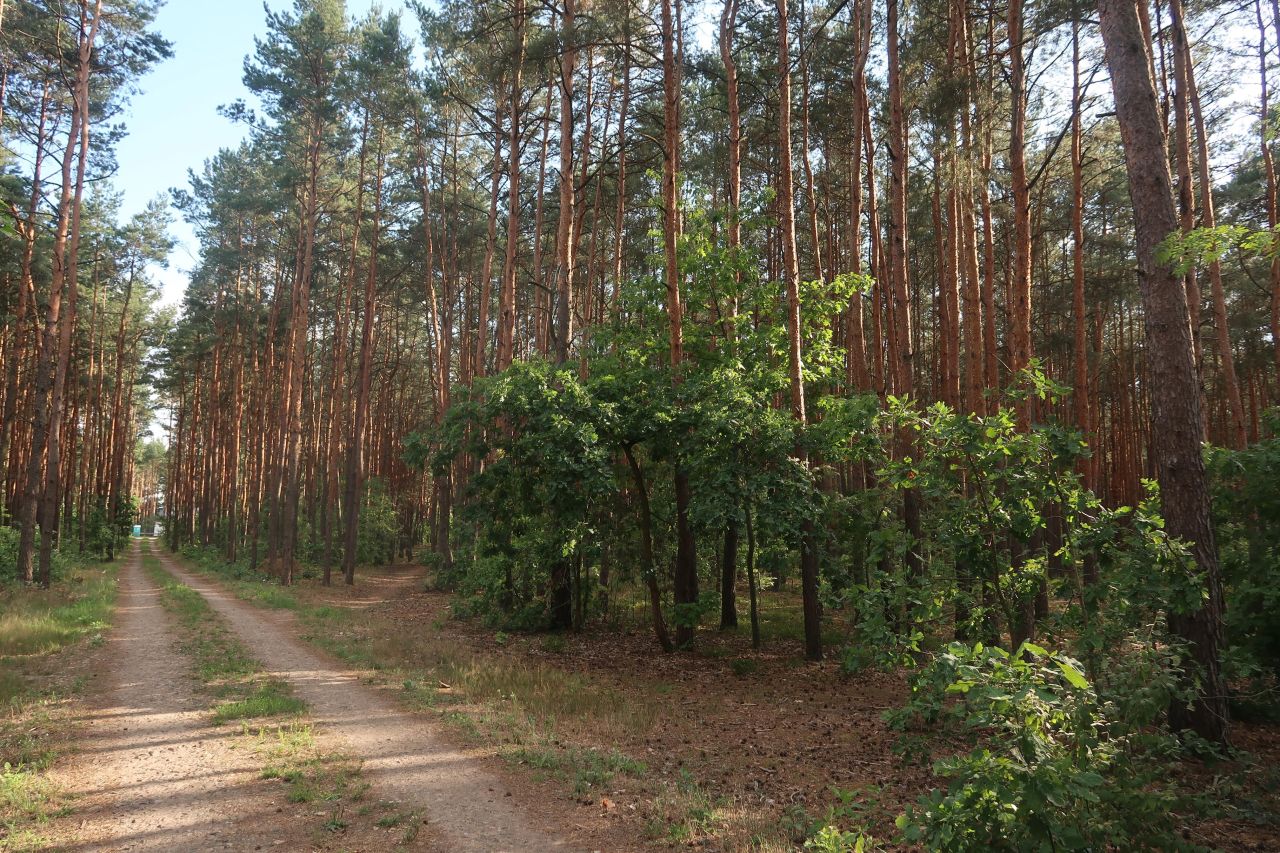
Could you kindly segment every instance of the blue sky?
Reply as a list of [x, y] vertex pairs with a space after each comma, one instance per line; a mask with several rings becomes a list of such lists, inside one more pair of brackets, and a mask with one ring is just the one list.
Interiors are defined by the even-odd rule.
[[[142, 82], [142, 93], [134, 98], [126, 122], [129, 133], [118, 147], [119, 170], [113, 183], [124, 195], [124, 216], [141, 210], [150, 199], [167, 192], [170, 187], [186, 187], [188, 169], [197, 167], [221, 148], [236, 145], [246, 130], [217, 115], [217, 107], [243, 96], [242, 73], [244, 57], [253, 50], [253, 38], [266, 30], [262, 0], [169, 0], [157, 17], [155, 28], [173, 43], [174, 57], [158, 66]], [[191, 231], [183, 222], [176, 222], [172, 233], [179, 241], [167, 270], [156, 271], [164, 287], [163, 301], [168, 304], [177, 304], [198, 247]], [[374, 0], [347, 0], [350, 15], [363, 17]], [[403, 8], [401, 0], [382, 0], [378, 5], [385, 10]], [[291, 0], [269, 0], [273, 10], [291, 5]]]

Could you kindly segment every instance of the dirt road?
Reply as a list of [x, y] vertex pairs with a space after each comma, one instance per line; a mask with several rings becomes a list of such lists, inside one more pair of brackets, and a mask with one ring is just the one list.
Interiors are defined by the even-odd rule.
[[341, 738], [348, 753], [363, 759], [363, 774], [377, 800], [398, 802], [400, 810], [424, 813], [441, 850], [478, 853], [559, 851], [570, 849], [566, 841], [534, 826], [502, 781], [488, 772], [478, 760], [448, 743], [429, 721], [405, 712], [372, 689], [361, 684], [356, 674], [305, 646], [297, 637], [291, 614], [262, 611], [233, 597], [218, 585], [188, 571], [158, 547], [153, 552], [181, 582], [200, 592], [268, 671], [293, 685], [294, 693], [309, 704], [314, 722]]
[[84, 738], [73, 762], [54, 773], [54, 781], [76, 797], [74, 816], [56, 837], [67, 847], [78, 850], [141, 850], [308, 849], [288, 841], [269, 788], [261, 780], [252, 754], [231, 748], [232, 730], [213, 728], [205, 712], [209, 700], [198, 697], [191, 679], [190, 662], [175, 649], [173, 627], [159, 600], [159, 590], [141, 570], [139, 551], [135, 543], [120, 569], [116, 622], [100, 654], [107, 671], [104, 688], [87, 707]]

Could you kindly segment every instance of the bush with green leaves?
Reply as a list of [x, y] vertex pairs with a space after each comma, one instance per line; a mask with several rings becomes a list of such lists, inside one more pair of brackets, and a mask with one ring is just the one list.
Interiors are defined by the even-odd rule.
[[1095, 562], [1096, 577], [1088, 582], [1078, 582], [1067, 608], [1057, 615], [1055, 628], [1070, 638], [1074, 653], [1083, 660], [1091, 677], [1104, 678], [1108, 669], [1124, 661], [1117, 653], [1129, 649], [1136, 636], [1143, 645], [1165, 643], [1168, 614], [1189, 612], [1201, 606], [1204, 594], [1204, 580], [1186, 544], [1168, 535], [1160, 511], [1158, 485], [1152, 480], [1143, 480], [1145, 495], [1136, 507], [1106, 508], [1094, 501], [1086, 510], [1086, 522], [1071, 532], [1079, 552]]
[[[1067, 598], [1079, 598], [1081, 563], [1103, 544], [1096, 532], [1100, 519], [1114, 533], [1112, 520], [1095, 496], [1083, 488], [1076, 468], [1086, 449], [1078, 433], [1054, 423], [1035, 423], [1029, 431], [1018, 424], [1014, 406], [1027, 396], [1052, 405], [1065, 392], [1033, 365], [1006, 394], [1004, 404], [985, 417], [959, 412], [939, 403], [922, 409], [915, 401], [888, 397], [883, 407], [872, 397], [827, 398], [823, 403], [823, 420], [808, 431], [814, 454], [855, 473], [865, 486], [828, 499], [828, 528], [839, 532], [826, 567], [828, 583], [853, 607], [857, 629], [847, 667], [902, 665], [920, 650], [920, 643], [953, 632], [957, 638], [997, 640], [1004, 632], [1018, 640], [1033, 634], [1031, 608], [1040, 594], [1059, 587]], [[909, 534], [902, 517], [903, 496], [909, 489], [919, 501], [928, 521], [916, 539]], [[907, 552], [918, 554], [924, 571], [911, 570]]]
[[[461, 592], [467, 613], [499, 614], [499, 621], [517, 628], [541, 609], [555, 624], [571, 598], [575, 626], [620, 582], [631, 581], [677, 625], [699, 624], [716, 606], [705, 593], [671, 608], [671, 569], [677, 546], [674, 476], [679, 470], [691, 485], [687, 524], [705, 558], [730, 530], [751, 531], [759, 554], [779, 552], [787, 558], [799, 547], [802, 528], [821, 513], [822, 499], [810, 470], [797, 459], [798, 424], [787, 409], [773, 405], [788, 386], [780, 283], [762, 281], [747, 252], [728, 250], [716, 236], [716, 224], [707, 213], [690, 210], [679, 252], [692, 303], [725, 306], [722, 324], [713, 329], [691, 322], [685, 329], [686, 362], [674, 371], [667, 346], [663, 280], [644, 275], [620, 295], [622, 322], [591, 329], [583, 351], [590, 369], [529, 359], [460, 389], [442, 424], [409, 437], [407, 459], [442, 474], [461, 462], [480, 463], [457, 500], [453, 534], [454, 566], [443, 582]], [[805, 368], [817, 379], [833, 374], [840, 365], [831, 324], [857, 282], [845, 280], [824, 290], [813, 283], [805, 334], [811, 346]]]
[[[0, 525], [0, 583], [18, 582], [17, 562], [20, 534], [18, 530], [11, 527]], [[52, 551], [50, 570], [51, 580], [55, 581], [67, 578], [80, 558], [60, 548]], [[33, 561], [38, 575], [38, 555], [33, 553]], [[37, 547], [39, 534], [37, 532]]]
[[[953, 615], [959, 636], [994, 639], [997, 623], [1019, 640], [1029, 633], [1026, 613], [1041, 589], [1050, 582], [1050, 565], [1075, 565], [1070, 531], [1085, 521], [1078, 510], [1097, 503], [1084, 494], [1075, 466], [1085, 449], [1078, 434], [1052, 422], [1020, 428], [1013, 407], [1025, 396], [1052, 404], [1065, 392], [1033, 365], [1006, 396], [1009, 404], [984, 417], [959, 413], [939, 403], [922, 410], [891, 399], [885, 414], [897, 429], [915, 434], [916, 456], [888, 459], [879, 473], [882, 480], [898, 488], [917, 488], [930, 511], [930, 544], [949, 557], [952, 565]], [[1067, 535], [1050, 536], [1050, 512], [1057, 512]]]
[[[901, 730], [922, 722], [941, 724], [947, 732], [970, 742], [969, 750], [937, 760], [934, 772], [949, 781], [946, 788], [932, 790], [897, 819], [904, 842], [940, 851], [1194, 850], [1183, 838], [1177, 816], [1189, 798], [1173, 785], [1171, 767], [1183, 750], [1178, 740], [1155, 725], [1171, 697], [1167, 692], [1154, 702], [1121, 704], [1117, 698], [1136, 685], [1113, 682], [1110, 694], [1100, 694], [1086, 678], [1078, 661], [1028, 643], [1012, 654], [1001, 648], [953, 643], [913, 678], [909, 704], [890, 714], [890, 721]], [[1175, 672], [1160, 683], [1173, 690], [1179, 681]]]
[[1280, 621], [1275, 617], [1280, 610], [1280, 436], [1280, 409], [1269, 411], [1266, 424], [1272, 436], [1257, 442], [1242, 450], [1211, 448], [1207, 459], [1214, 489], [1215, 526], [1218, 534], [1226, 600], [1227, 665], [1229, 677], [1246, 687], [1251, 700], [1237, 702], [1241, 711], [1276, 716], [1276, 682], [1280, 677]]
[[[446, 472], [456, 457], [468, 456], [486, 463], [471, 479], [457, 520], [473, 534], [461, 537], [454, 581], [463, 596], [476, 599], [480, 611], [510, 613], [550, 610], [565, 603], [553, 597], [564, 594], [563, 585], [574, 578], [573, 566], [596, 539], [592, 511], [606, 504], [614, 494], [612, 456], [600, 434], [601, 408], [572, 370], [559, 369], [547, 362], [532, 360], [514, 364], [502, 373], [476, 381], [451, 408], [439, 432], [410, 439], [408, 458]], [[569, 590], [573, 603], [580, 588]]]
[[20, 536], [19, 531], [9, 526], [0, 525], [0, 582], [17, 580], [17, 559]]
[[358, 520], [356, 560], [359, 565], [381, 565], [391, 562], [394, 558], [400, 535], [400, 523], [397, 508], [389, 494], [384, 482], [376, 478], [366, 482]]
[[108, 495], [95, 495], [89, 502], [87, 510], [81, 518], [76, 518], [72, 524], [72, 529], [78, 530], [80, 535], [78, 541], [83, 550], [105, 559], [113, 558], [118, 549], [130, 538], [138, 512], [136, 499], [131, 495], [120, 495], [113, 518], [109, 505], [110, 501]]
[[[956, 639], [1010, 645], [1037, 635], [1068, 637], [1090, 674], [1097, 674], [1105, 656], [1136, 629], [1162, 621], [1170, 613], [1198, 608], [1204, 584], [1186, 547], [1165, 533], [1155, 482], [1146, 482], [1147, 496], [1137, 507], [1108, 507], [1083, 485], [1077, 468], [1088, 451], [1078, 432], [1051, 421], [1020, 427], [1014, 407], [1028, 396], [1049, 407], [1066, 393], [1033, 364], [990, 415], [965, 414], [940, 403], [925, 407], [890, 396], [882, 408], [874, 398], [826, 398], [821, 421], [807, 432], [814, 454], [860, 475], [865, 486], [826, 498], [826, 527], [835, 534], [827, 544], [823, 572], [829, 602], [850, 608], [855, 630], [843, 657], [845, 671], [910, 666], [952, 633]], [[902, 517], [903, 493], [913, 490], [927, 520], [917, 539], [910, 537]], [[921, 556], [922, 570], [913, 571], [906, 560], [908, 548]], [[1048, 609], [1049, 599], [1056, 598], [1065, 606]]]
[[824, 853], [868, 853], [880, 849], [874, 838], [860, 831], [847, 831], [830, 825], [821, 828], [805, 841], [804, 849]]

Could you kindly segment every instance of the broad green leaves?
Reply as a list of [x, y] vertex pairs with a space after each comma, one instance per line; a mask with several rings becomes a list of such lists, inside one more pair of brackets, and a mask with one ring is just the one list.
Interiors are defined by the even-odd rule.
[[1183, 850], [1196, 848], [1183, 840], [1173, 817], [1182, 800], [1165, 772], [1169, 761], [1178, 754], [1177, 741], [1148, 728], [1150, 720], [1129, 718], [1120, 704], [1095, 690], [1075, 660], [1027, 642], [1014, 655], [999, 648], [952, 643], [913, 679], [911, 703], [890, 718], [901, 729], [921, 718], [946, 722], [972, 743], [971, 749], [938, 759], [933, 769], [950, 783], [923, 796], [896, 821], [904, 841], [937, 851], [988, 851], [1135, 849]]
[[1280, 252], [1280, 234], [1270, 229], [1257, 229], [1235, 224], [1225, 224], [1209, 228], [1197, 228], [1185, 233], [1170, 234], [1157, 249], [1157, 261], [1172, 266], [1180, 275], [1196, 267], [1223, 260], [1234, 252], [1246, 257], [1255, 256], [1271, 258]]

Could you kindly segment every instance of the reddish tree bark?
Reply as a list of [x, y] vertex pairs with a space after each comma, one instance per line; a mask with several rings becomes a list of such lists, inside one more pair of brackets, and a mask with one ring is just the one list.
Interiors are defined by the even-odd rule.
[[1197, 698], [1190, 708], [1178, 700], [1170, 706], [1170, 718], [1175, 727], [1189, 728], [1208, 740], [1221, 743], [1227, 741], [1228, 713], [1220, 657], [1223, 639], [1221, 576], [1209, 509], [1208, 483], [1201, 451], [1201, 394], [1195, 365], [1186, 293], [1172, 269], [1156, 261], [1157, 246], [1179, 228], [1167, 158], [1165, 130], [1157, 100], [1150, 57], [1134, 0], [1099, 0], [1098, 9], [1127, 166], [1134, 219], [1148, 358], [1147, 363], [1151, 405], [1152, 444], [1167, 532], [1188, 542], [1205, 583], [1205, 600], [1198, 610], [1169, 614], [1170, 629], [1189, 645], [1200, 678]]

